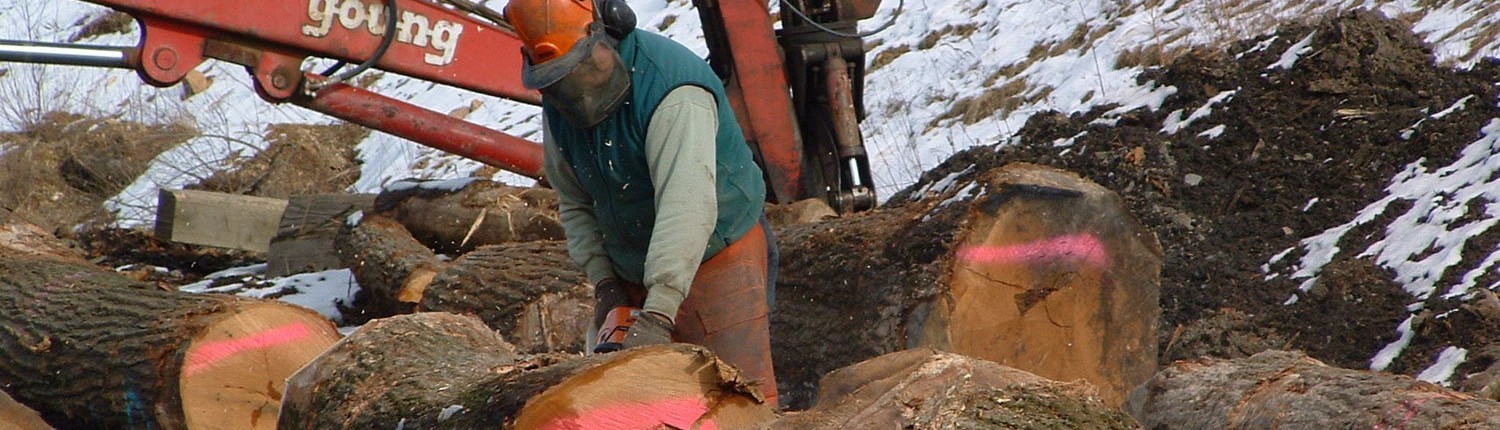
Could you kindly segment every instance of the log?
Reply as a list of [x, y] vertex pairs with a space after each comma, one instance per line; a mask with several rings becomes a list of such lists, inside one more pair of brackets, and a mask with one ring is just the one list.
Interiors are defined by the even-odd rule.
[[397, 220], [420, 242], [439, 253], [451, 255], [463, 254], [483, 245], [522, 241], [547, 240], [561, 240], [565, 238], [557, 211], [557, 194], [552, 189], [513, 187], [497, 182], [475, 178], [463, 178], [454, 180], [432, 181], [403, 180], [389, 185], [375, 198], [375, 212]]
[[413, 312], [422, 292], [438, 272], [447, 266], [429, 248], [415, 240], [400, 223], [390, 218], [366, 213], [340, 230], [335, 240], [335, 251], [344, 265], [349, 268], [361, 289], [356, 305], [367, 314], [360, 318], [345, 318], [359, 321]]
[[587, 327], [592, 321], [592, 287], [568, 256], [561, 241], [516, 242], [480, 247], [451, 262], [443, 262], [409, 235], [398, 222], [378, 215], [366, 215], [357, 225], [349, 227], [339, 245], [341, 255], [351, 267], [361, 289], [370, 295], [370, 302], [385, 307], [372, 313], [391, 312], [385, 315], [424, 311], [472, 314], [503, 334], [523, 353], [578, 352], [583, 349]]
[[1271, 350], [1234, 360], [1208, 358], [1178, 361], [1163, 370], [1130, 394], [1124, 409], [1147, 428], [1162, 429], [1290, 428], [1489, 429], [1500, 428], [1500, 402], [1448, 389], [1403, 375], [1331, 367], [1298, 351]]
[[0, 385], [18, 401], [38, 411], [51, 424], [61, 428], [272, 429], [284, 379], [339, 338], [332, 323], [315, 312], [281, 302], [160, 290], [149, 284], [135, 282], [109, 270], [75, 262], [7, 257], [0, 259]]
[[1118, 407], [1125, 393], [1156, 372], [1156, 325], [1161, 311], [1157, 302], [1162, 251], [1154, 236], [1137, 222], [1116, 194], [1067, 171], [1017, 162], [992, 171], [971, 174], [924, 198], [819, 223], [789, 225], [778, 232], [782, 260], [771, 322], [773, 351], [782, 402], [793, 410], [813, 405], [818, 379], [831, 370], [909, 347], [930, 347], [991, 361], [1060, 381], [1085, 380], [1099, 388], [1102, 401]]
[[1085, 382], [1065, 383], [1048, 380], [1030, 373], [975, 358], [923, 348], [887, 354], [831, 372], [820, 382], [819, 403], [811, 409], [779, 418], [767, 427], [772, 430], [952, 428], [993, 428], [1046, 430], [1064, 428], [1113, 429], [1139, 429], [1131, 418], [1119, 410], [1105, 406], [1096, 396], [1094, 387]]
[[702, 348], [680, 343], [585, 357], [557, 353], [518, 359], [510, 345], [476, 318], [434, 311], [382, 319], [366, 324], [291, 378], [280, 418], [282, 428], [353, 429], [384, 428], [656, 428], [663, 425], [679, 428], [747, 428], [773, 420], [774, 410], [758, 401], [758, 392], [739, 380], [738, 373]]
[[47, 424], [36, 411], [17, 402], [4, 392], [0, 390], [0, 429], [15, 430], [53, 430], [53, 427]]

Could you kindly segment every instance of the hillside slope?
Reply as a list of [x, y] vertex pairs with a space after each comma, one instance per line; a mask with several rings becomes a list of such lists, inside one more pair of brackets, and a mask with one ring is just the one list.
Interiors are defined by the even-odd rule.
[[1365, 10], [1336, 16], [1310, 26], [1290, 25], [1274, 34], [1243, 41], [1225, 50], [1196, 50], [1140, 78], [1179, 89], [1158, 108], [1122, 111], [1107, 105], [1074, 115], [1052, 112], [1032, 116], [1009, 145], [973, 148], [960, 153], [891, 200], [895, 205], [959, 177], [1014, 161], [1040, 162], [1074, 170], [1124, 195], [1142, 221], [1157, 233], [1167, 253], [1163, 274], [1162, 361], [1202, 356], [1242, 357], [1270, 348], [1294, 348], [1337, 366], [1393, 371], [1454, 385], [1495, 363], [1500, 346], [1499, 315], [1484, 309], [1489, 292], [1500, 287], [1500, 177], [1500, 61], [1484, 60], [1467, 70], [1442, 67], [1408, 25]]

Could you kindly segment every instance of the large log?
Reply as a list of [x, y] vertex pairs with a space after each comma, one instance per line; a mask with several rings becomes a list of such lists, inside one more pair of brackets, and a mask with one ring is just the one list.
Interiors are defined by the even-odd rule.
[[475, 178], [463, 178], [452, 180], [430, 181], [404, 180], [389, 185], [375, 198], [375, 213], [395, 219], [407, 228], [415, 239], [439, 253], [457, 255], [471, 251], [479, 246], [520, 241], [565, 239], [557, 211], [557, 194], [552, 189], [513, 187], [497, 182]]
[[37, 410], [46, 420], [59, 428], [272, 429], [284, 379], [339, 338], [333, 323], [315, 312], [280, 302], [159, 290], [149, 284], [134, 282], [117, 273], [86, 264], [58, 260], [0, 257], [0, 385], [20, 402]]
[[1125, 409], [1148, 429], [1240, 429], [1263, 428], [1331, 429], [1340, 428], [1403, 429], [1500, 429], [1500, 402], [1448, 389], [1402, 375], [1330, 367], [1299, 352], [1273, 350], [1236, 360], [1206, 359], [1180, 361], [1169, 366], [1130, 394]]
[[995, 170], [954, 177], [945, 189], [932, 190], [926, 198], [815, 224], [790, 225], [780, 231], [781, 266], [772, 321], [773, 352], [782, 401], [794, 409], [812, 405], [818, 378], [834, 369], [901, 349], [926, 346], [991, 361], [1059, 381], [1085, 380], [1098, 387], [1104, 403], [1117, 407], [1126, 392], [1156, 372], [1156, 326], [1160, 311], [1157, 303], [1162, 252], [1153, 235], [1137, 222], [1116, 194], [1069, 172], [1020, 162]]
[[350, 269], [361, 290], [358, 299], [359, 309], [367, 314], [361, 318], [349, 318], [357, 321], [413, 312], [422, 292], [437, 273], [448, 265], [437, 258], [433, 251], [414, 239], [403, 225], [391, 218], [363, 213], [354, 217], [354, 223], [339, 230], [335, 240], [335, 250], [344, 265]]
[[774, 419], [773, 409], [757, 400], [757, 392], [739, 380], [737, 372], [701, 348], [680, 343], [587, 357], [553, 354], [518, 360], [509, 344], [481, 322], [469, 316], [430, 312], [386, 318], [365, 325], [292, 377], [280, 417], [282, 428], [353, 429], [386, 428], [600, 428], [749, 428]]
[[383, 307], [373, 313], [389, 312], [380, 316], [419, 311], [445, 312], [474, 315], [505, 335], [524, 353], [559, 352], [577, 352], [583, 349], [587, 326], [592, 320], [592, 287], [568, 257], [560, 241], [517, 242], [480, 247], [451, 262], [444, 262], [409, 235], [401, 224], [380, 215], [367, 215], [341, 235], [339, 250], [352, 269], [360, 288], [370, 296], [369, 301]]
[[1131, 418], [1117, 409], [1106, 407], [1095, 395], [1094, 387], [1086, 383], [1064, 383], [1048, 380], [1027, 372], [966, 356], [920, 348], [887, 354], [831, 372], [820, 383], [819, 402], [814, 408], [782, 417], [767, 427], [772, 430], [957, 428], [1054, 429], [1139, 429]]

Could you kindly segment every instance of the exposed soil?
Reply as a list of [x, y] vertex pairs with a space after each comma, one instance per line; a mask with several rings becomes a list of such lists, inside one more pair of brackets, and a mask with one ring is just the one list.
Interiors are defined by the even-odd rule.
[[[1495, 104], [1500, 61], [1489, 60], [1468, 71], [1435, 67], [1432, 54], [1405, 24], [1368, 12], [1352, 12], [1313, 26], [1288, 26], [1275, 36], [1244, 41], [1226, 51], [1196, 51], [1140, 78], [1178, 88], [1159, 110], [1135, 110], [1111, 119], [1110, 106], [1070, 117], [1056, 112], [1034, 115], [1012, 143], [966, 150], [924, 176], [910, 191], [976, 164], [978, 173], [1014, 161], [1029, 161], [1071, 169], [1121, 194], [1144, 224], [1156, 232], [1167, 253], [1162, 273], [1161, 362], [1200, 356], [1238, 358], [1271, 348], [1298, 349], [1339, 368], [1367, 368], [1376, 351], [1397, 338], [1396, 328], [1407, 316], [1406, 306], [1419, 300], [1403, 291], [1390, 272], [1368, 260], [1343, 258], [1325, 267], [1319, 282], [1295, 304], [1284, 305], [1299, 283], [1284, 276], [1269, 280], [1262, 268], [1277, 253], [1296, 246], [1299, 240], [1347, 222], [1362, 208], [1386, 195], [1387, 182], [1407, 165], [1425, 157], [1427, 166], [1445, 166], [1480, 136], [1478, 130], [1500, 115]], [[1432, 299], [1426, 304], [1428, 316], [1443, 315], [1443, 321], [1417, 325], [1415, 340], [1388, 370], [1413, 375], [1431, 364], [1439, 351], [1450, 344], [1478, 352], [1500, 340], [1500, 321], [1487, 321], [1459, 303]], [[1237, 91], [1209, 114], [1172, 135], [1162, 132], [1177, 110], [1183, 119], [1222, 92]], [[1290, 47], [1315, 30], [1310, 50], [1290, 69], [1270, 69]], [[1383, 236], [1367, 226], [1346, 235], [1339, 248], [1360, 250]], [[1467, 259], [1493, 252], [1500, 231], [1492, 229], [1465, 249]], [[1405, 129], [1471, 95], [1466, 107], [1438, 120], [1428, 119], [1407, 139], [1401, 138]], [[1458, 376], [1482, 370], [1494, 359], [1480, 357], [1459, 368]], [[890, 198], [894, 205], [907, 200], [904, 191]], [[1401, 212], [1386, 210], [1386, 220]], [[1223, 132], [1210, 137], [1219, 124]]]

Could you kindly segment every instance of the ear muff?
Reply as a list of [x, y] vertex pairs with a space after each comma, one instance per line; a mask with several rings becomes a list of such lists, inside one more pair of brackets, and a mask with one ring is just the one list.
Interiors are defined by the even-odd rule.
[[622, 39], [635, 29], [637, 23], [636, 16], [625, 0], [595, 0], [595, 19], [604, 26], [607, 34], [617, 39]]

